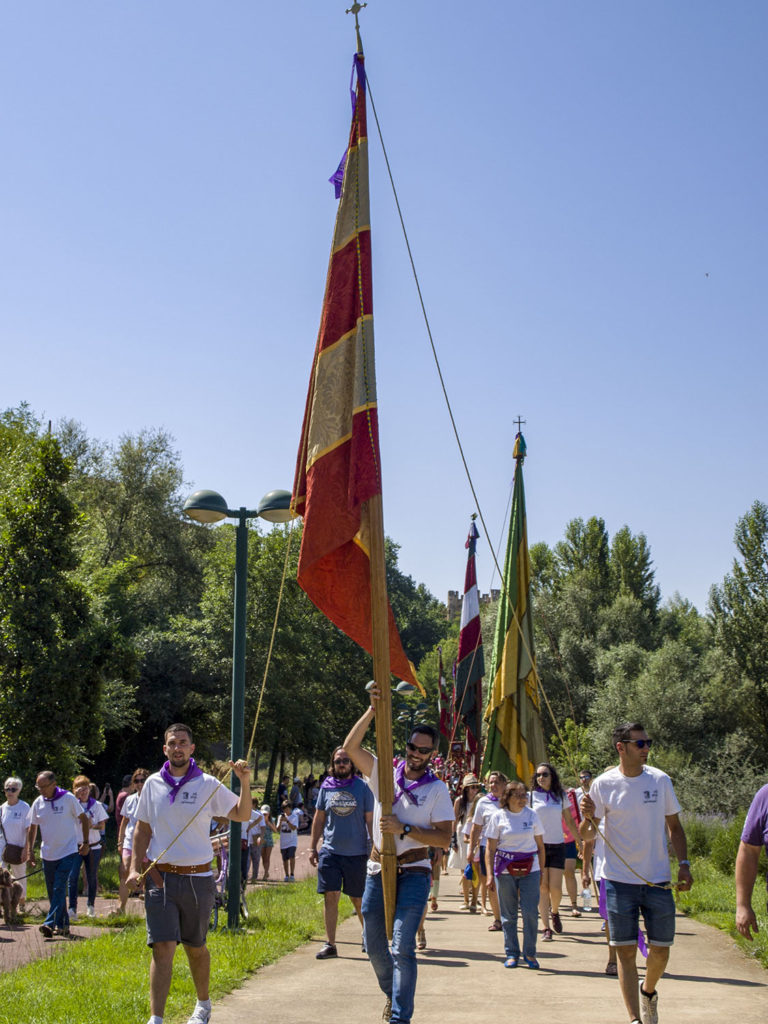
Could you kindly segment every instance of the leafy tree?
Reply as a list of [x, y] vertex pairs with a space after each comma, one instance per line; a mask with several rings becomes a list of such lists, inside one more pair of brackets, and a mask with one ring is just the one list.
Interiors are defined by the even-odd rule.
[[755, 711], [759, 721], [763, 751], [768, 750], [768, 640], [768, 505], [756, 500], [750, 510], [737, 521], [734, 540], [741, 559], [734, 559], [732, 572], [725, 577], [721, 586], [713, 586], [710, 592], [710, 606], [717, 642], [733, 659], [739, 670], [754, 688]]
[[0, 498], [0, 766], [4, 772], [20, 773], [28, 783], [43, 767], [54, 770], [64, 779], [76, 770], [88, 754], [103, 746], [102, 720], [99, 714], [104, 668], [108, 660], [108, 632], [94, 620], [87, 592], [75, 577], [77, 558], [74, 541], [79, 520], [77, 510], [65, 491], [70, 470], [54, 437], [39, 433], [39, 427], [23, 408], [3, 415], [0, 430], [3, 476]]

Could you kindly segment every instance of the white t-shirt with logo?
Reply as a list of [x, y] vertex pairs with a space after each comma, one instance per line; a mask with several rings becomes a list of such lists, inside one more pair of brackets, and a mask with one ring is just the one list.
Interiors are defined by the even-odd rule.
[[42, 838], [41, 853], [43, 860], [50, 861], [59, 860], [76, 853], [83, 838], [83, 830], [79, 817], [83, 813], [79, 800], [70, 792], [66, 792], [53, 802], [47, 800], [41, 795], [36, 798], [31, 807], [27, 819], [27, 825], [36, 824], [40, 829]]
[[[24, 801], [20, 800], [13, 806], [6, 802], [0, 806], [0, 817], [5, 835], [5, 841], [13, 845], [25, 846], [27, 834], [27, 818], [31, 807]], [[0, 836], [0, 844], [5, 845]]]
[[[280, 828], [280, 849], [283, 850], [298, 846], [297, 832], [300, 821], [300, 816], [298, 810], [294, 809], [287, 816], [283, 813], [279, 828]], [[288, 822], [294, 825], [296, 829], [291, 829]]]
[[[589, 793], [595, 805], [595, 817], [604, 821], [605, 840], [603, 876], [609, 880], [641, 885], [644, 879], [653, 883], [664, 883], [670, 881], [670, 867], [667, 843], [666, 816], [679, 813], [680, 809], [670, 777], [658, 769], [645, 765], [639, 776], [625, 777], [617, 766], [600, 775], [593, 783]], [[627, 868], [612, 847], [634, 870], [637, 874]]]
[[147, 852], [148, 859], [181, 866], [210, 864], [213, 852], [210, 836], [211, 817], [228, 817], [231, 810], [238, 804], [239, 796], [206, 773], [187, 782], [176, 794], [174, 802], [170, 801], [171, 789], [158, 772], [149, 776], [143, 787], [135, 814], [136, 820], [148, 824], [153, 832]]
[[487, 823], [486, 840], [497, 839], [497, 850], [509, 853], [535, 853], [531, 873], [539, 871], [538, 845], [534, 836], [543, 836], [544, 830], [536, 813], [529, 807], [525, 807], [519, 812], [513, 812], [507, 809], [496, 810]]
[[[431, 828], [438, 822], [454, 822], [453, 804], [447, 786], [441, 780], [437, 779], [414, 790], [410, 796], [403, 795], [393, 807], [392, 811], [402, 823], [416, 827]], [[382, 811], [378, 787], [377, 757], [373, 757], [374, 764], [370, 778], [365, 778], [374, 796], [373, 825], [373, 842], [376, 849], [381, 850], [382, 836], [380, 826]], [[394, 834], [396, 855], [400, 855], [410, 849], [420, 848], [425, 845], [408, 834], [402, 840], [398, 834]], [[368, 874], [378, 874], [382, 868], [380, 862], [368, 860]], [[429, 858], [408, 864], [408, 867], [430, 867]]]
[[529, 798], [531, 807], [538, 816], [544, 830], [543, 841], [547, 844], [557, 845], [564, 842], [562, 826], [562, 814], [567, 805], [566, 796], [558, 799], [552, 794], [543, 790], [534, 789], [531, 793]]
[[476, 803], [474, 813], [472, 819], [472, 824], [480, 825], [482, 829], [479, 841], [479, 846], [486, 846], [487, 830], [488, 824], [495, 813], [499, 811], [500, 805], [498, 798], [492, 799], [490, 795], [486, 794], [479, 798]]
[[80, 802], [81, 812], [86, 814], [89, 819], [89, 844], [92, 849], [98, 849], [103, 839], [103, 832], [97, 827], [100, 823], [108, 819], [108, 814], [103, 804], [99, 801], [95, 801], [89, 810], [86, 803]]

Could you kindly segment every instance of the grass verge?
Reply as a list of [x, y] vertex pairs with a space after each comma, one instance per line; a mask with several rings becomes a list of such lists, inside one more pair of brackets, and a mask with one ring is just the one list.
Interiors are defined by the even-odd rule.
[[693, 888], [689, 892], [677, 893], [677, 904], [679, 909], [704, 923], [717, 927], [732, 936], [740, 948], [751, 958], [757, 960], [764, 968], [768, 968], [768, 917], [766, 913], [765, 890], [760, 876], [756, 882], [753, 902], [760, 931], [753, 941], [749, 942], [738, 933], [735, 927], [735, 884], [733, 876], [722, 874], [705, 859], [694, 859], [692, 866], [692, 872], [695, 880]]
[[[118, 932], [107, 930], [96, 938], [70, 945], [60, 953], [0, 976], [0, 1024], [101, 1024], [112, 1021], [144, 1021], [149, 1017], [148, 976], [151, 953], [147, 946], [143, 921]], [[322, 898], [316, 892], [316, 879], [309, 879], [292, 885], [272, 886], [249, 893], [248, 902], [251, 917], [245, 934], [231, 935], [221, 930], [208, 937], [212, 963], [211, 996], [215, 1001], [238, 986], [256, 969], [276, 960], [323, 931]], [[196, 998], [184, 951], [178, 951], [165, 1019], [168, 1024], [186, 1021]], [[345, 899], [340, 906], [340, 919], [347, 917], [353, 910]]]

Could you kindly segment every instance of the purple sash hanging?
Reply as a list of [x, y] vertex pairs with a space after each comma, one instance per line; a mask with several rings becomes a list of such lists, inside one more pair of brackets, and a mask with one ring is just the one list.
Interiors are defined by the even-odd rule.
[[173, 776], [170, 771], [170, 762], [166, 761], [159, 773], [163, 779], [170, 788], [169, 798], [172, 805], [178, 793], [185, 784], [193, 779], [203, 775], [202, 771], [196, 764], [193, 758], [190, 758], [189, 767], [184, 776], [179, 778]]
[[60, 787], [56, 786], [54, 793], [51, 798], [43, 797], [44, 801], [48, 802], [52, 805], [60, 798], [68, 792]]
[[431, 783], [437, 780], [436, 776], [429, 768], [422, 776], [406, 785], [405, 774], [405, 760], [398, 765], [395, 772], [394, 779], [396, 794], [393, 803], [393, 808], [398, 803], [401, 798], [405, 797], [413, 803], [417, 805], [417, 800], [413, 794], [415, 790], [423, 786]]

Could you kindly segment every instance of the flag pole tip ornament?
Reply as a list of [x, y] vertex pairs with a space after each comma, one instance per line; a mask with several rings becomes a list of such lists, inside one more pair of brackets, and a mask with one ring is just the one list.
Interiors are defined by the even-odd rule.
[[521, 462], [525, 459], [527, 452], [527, 446], [524, 437], [520, 431], [516, 434], [513, 452], [513, 457]]

